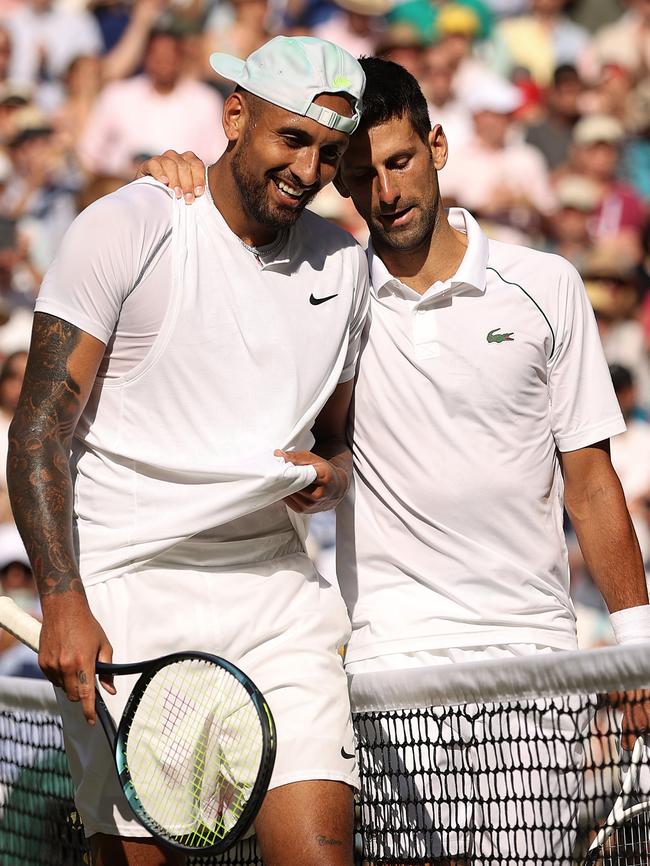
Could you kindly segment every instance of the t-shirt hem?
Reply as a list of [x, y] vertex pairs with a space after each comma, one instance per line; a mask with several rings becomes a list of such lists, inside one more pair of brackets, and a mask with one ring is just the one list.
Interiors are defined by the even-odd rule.
[[567, 452], [579, 449], [619, 434], [625, 432], [626, 425], [622, 415], [618, 415], [607, 420], [571, 435], [563, 437], [556, 437], [558, 449], [562, 452]]
[[345, 649], [345, 663], [363, 661], [379, 656], [395, 653], [409, 653], [424, 650], [430, 650], [470, 648], [476, 646], [506, 645], [520, 643], [535, 644], [542, 647], [569, 651], [578, 649], [576, 630], [560, 632], [532, 628], [514, 628], [510, 629], [485, 629], [478, 631], [404, 638], [357, 646], [352, 645]]
[[86, 317], [79, 313], [79, 311], [69, 309], [63, 305], [54, 301], [39, 297], [36, 301], [34, 311], [53, 315], [86, 332], [92, 336], [100, 340], [103, 344], [108, 344], [111, 336], [101, 325]]

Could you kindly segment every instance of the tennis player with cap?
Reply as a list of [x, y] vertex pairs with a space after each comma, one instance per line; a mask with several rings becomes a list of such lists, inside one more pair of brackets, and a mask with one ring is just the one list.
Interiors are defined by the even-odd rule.
[[[213, 68], [239, 85], [225, 103], [223, 121], [229, 147], [205, 177], [206, 194], [193, 209], [148, 177], [129, 185], [84, 210], [69, 231], [39, 293], [25, 383], [10, 434], [9, 477], [12, 504], [41, 595], [43, 618], [39, 663], [57, 687], [78, 808], [91, 841], [95, 866], [175, 864], [181, 861], [146, 838], [125, 804], [102, 732], [95, 725], [93, 678], [95, 661], [136, 661], [183, 649], [198, 649], [222, 655], [245, 670], [267, 697], [278, 729], [278, 751], [271, 787], [255, 825], [268, 866], [350, 866], [352, 859], [352, 794], [357, 778], [345, 676], [338, 649], [349, 636], [349, 619], [339, 592], [319, 579], [304, 550], [304, 513], [335, 507], [348, 488], [352, 466], [344, 430], [368, 299], [366, 257], [351, 237], [304, 208], [333, 177], [359, 119], [365, 75], [357, 61], [336, 46], [318, 39], [277, 37], [245, 61], [213, 55]], [[109, 708], [118, 719], [126, 694], [104, 681]]]
[[[619, 643], [650, 640], [650, 609], [641, 557], [620, 484], [609, 459], [608, 439], [624, 429], [586, 293], [576, 269], [560, 257], [489, 240], [467, 210], [442, 208], [437, 175], [446, 163], [447, 145], [442, 127], [430, 123], [426, 102], [415, 79], [399, 65], [368, 57], [361, 60], [367, 78], [362, 120], [343, 159], [336, 183], [368, 223], [372, 305], [358, 370], [350, 431], [353, 440], [354, 486], [337, 511], [338, 576], [352, 616], [353, 632], [346, 653], [346, 670], [357, 677], [393, 670], [397, 683], [402, 670], [484, 659], [507, 659], [576, 648], [576, 621], [571, 600], [562, 508], [566, 505], [591, 572], [609, 608]], [[567, 761], [561, 779], [535, 772], [529, 761], [536, 748], [511, 753], [511, 766], [490, 758], [491, 733], [474, 728], [471, 713], [459, 732], [432, 717], [433, 756], [401, 777], [405, 790], [389, 790], [404, 751], [389, 740], [366, 755], [369, 780], [379, 780], [372, 831], [387, 823], [385, 856], [392, 862], [474, 862], [474, 857], [507, 864], [530, 852], [560, 864], [576, 827], [581, 757], [578, 746], [564, 745]], [[570, 730], [580, 723], [568, 714], [561, 723], [552, 709], [537, 713], [534, 734], [542, 740], [571, 743]], [[148, 164], [189, 192], [201, 166], [170, 154]], [[405, 793], [424, 832], [411, 831], [397, 806]], [[468, 747], [484, 741], [484, 757], [475, 762], [463, 738], [469, 730]], [[549, 791], [565, 791], [560, 803], [548, 801]], [[381, 744], [381, 731], [374, 732], [372, 743]], [[642, 711], [635, 723], [648, 726]]]

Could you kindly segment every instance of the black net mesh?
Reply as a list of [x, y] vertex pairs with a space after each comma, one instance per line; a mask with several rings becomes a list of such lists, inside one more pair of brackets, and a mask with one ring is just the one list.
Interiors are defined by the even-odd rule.
[[[356, 808], [355, 860], [358, 866], [427, 864], [445, 866], [570, 866], [583, 863], [598, 827], [605, 821], [620, 791], [630, 753], [620, 749], [622, 727], [634, 734], [649, 727], [643, 691], [633, 691], [422, 709], [356, 713], [355, 720], [362, 785]], [[0, 866], [80, 866], [89, 862], [83, 830], [75, 811], [58, 716], [16, 709], [0, 711]], [[244, 841], [220, 858], [195, 858], [191, 865], [263, 866], [254, 839]], [[630, 803], [650, 800], [650, 763], [644, 754]], [[650, 866], [650, 853], [635, 842], [628, 857], [615, 862]]]

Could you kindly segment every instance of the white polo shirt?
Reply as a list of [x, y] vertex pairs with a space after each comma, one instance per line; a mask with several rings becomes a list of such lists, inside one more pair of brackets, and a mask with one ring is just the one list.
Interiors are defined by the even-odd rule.
[[452, 208], [449, 222], [468, 234], [468, 247], [456, 275], [446, 282], [435, 282], [422, 296], [392, 277], [370, 247], [371, 311], [360, 360], [352, 426], [356, 484], [338, 514], [338, 573], [354, 625], [346, 659], [354, 662], [393, 652], [525, 642], [566, 650], [576, 647], [575, 615], [570, 598], [567, 554], [563, 532], [563, 484], [557, 452], [577, 450], [625, 430], [589, 303], [577, 271], [561, 257], [487, 239], [469, 212]]

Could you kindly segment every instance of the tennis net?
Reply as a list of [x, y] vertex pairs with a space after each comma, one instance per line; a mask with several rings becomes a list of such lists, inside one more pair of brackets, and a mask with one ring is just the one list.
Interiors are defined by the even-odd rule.
[[[567, 653], [551, 653], [520, 659], [357, 675], [350, 679], [362, 786], [356, 805], [356, 861], [359, 866], [434, 864], [457, 866], [569, 866], [584, 863], [592, 839], [605, 821], [621, 789], [629, 753], [619, 747], [623, 728], [633, 738], [650, 726], [643, 690], [650, 687], [650, 647], [640, 645]], [[75, 812], [53, 693], [47, 682], [0, 679], [0, 866], [80, 866], [88, 861], [82, 827]], [[221, 858], [196, 860], [195, 865], [256, 866], [262, 863], [253, 840], [245, 840]], [[650, 866], [650, 854], [640, 836], [621, 865]], [[650, 763], [647, 754], [637, 780], [636, 800], [650, 799]]]

